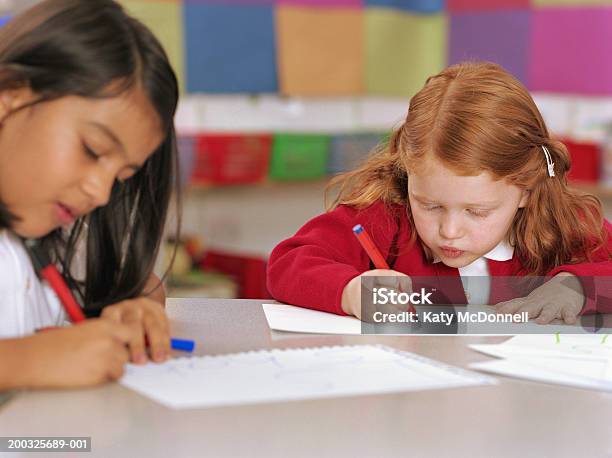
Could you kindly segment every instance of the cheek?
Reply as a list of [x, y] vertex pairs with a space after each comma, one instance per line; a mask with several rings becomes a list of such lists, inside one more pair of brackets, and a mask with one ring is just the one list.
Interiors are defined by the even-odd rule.
[[417, 208], [412, 211], [412, 216], [415, 227], [421, 239], [427, 242], [427, 241], [432, 239], [437, 230], [438, 225], [437, 221], [436, 212], [428, 212]]
[[74, 151], [64, 148], [58, 151], [51, 146], [46, 148], [33, 142], [29, 144], [21, 144], [20, 153], [9, 160], [10, 167], [4, 168], [0, 173], [0, 197], [8, 205], [30, 206], [58, 199], [63, 191], [75, 183], [79, 174], [79, 163]]
[[478, 221], [474, 224], [472, 233], [475, 240], [482, 242], [484, 244], [498, 243], [505, 238], [509, 227], [512, 221], [512, 215], [502, 214], [504, 215], [494, 215], [487, 218], [484, 218]]

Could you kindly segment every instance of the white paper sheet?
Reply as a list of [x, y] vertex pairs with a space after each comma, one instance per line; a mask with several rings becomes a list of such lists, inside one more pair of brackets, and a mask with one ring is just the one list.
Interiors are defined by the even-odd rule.
[[500, 344], [476, 344], [468, 346], [477, 351], [497, 357], [526, 356], [548, 356], [594, 358], [612, 358], [612, 337], [608, 338], [603, 335], [594, 335], [547, 334], [545, 335], [518, 335]]
[[608, 391], [612, 391], [612, 383], [602, 379], [598, 380], [580, 376], [576, 374], [569, 375], [563, 372], [552, 371], [548, 368], [541, 367], [539, 361], [516, 358], [518, 359], [511, 358], [470, 364], [470, 368], [496, 374], [542, 382], [547, 383], [564, 385], [582, 388]]
[[411, 353], [398, 351], [388, 347], [364, 345], [261, 351], [217, 356], [182, 358], [174, 359], [162, 364], [150, 364], [144, 366], [128, 365], [126, 373], [120, 383], [166, 406], [177, 409], [197, 408], [348, 396], [365, 395], [493, 384], [498, 383], [493, 378], [437, 362]]
[[607, 337], [600, 335], [519, 335], [501, 344], [488, 345], [484, 344], [468, 345], [473, 349], [482, 353], [505, 359], [471, 364], [471, 368], [504, 375], [533, 380], [600, 390], [612, 391], [612, 341], [608, 342]]
[[284, 304], [263, 304], [263, 309], [270, 328], [274, 330], [303, 333], [338, 334], [361, 334], [361, 321], [354, 317], [342, 316], [337, 315]]

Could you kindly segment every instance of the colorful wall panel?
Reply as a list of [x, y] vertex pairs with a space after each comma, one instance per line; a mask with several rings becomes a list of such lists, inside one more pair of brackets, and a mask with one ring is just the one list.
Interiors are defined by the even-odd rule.
[[529, 66], [529, 89], [539, 91], [596, 95], [612, 95], [612, 7], [604, 8], [548, 8], [534, 11], [531, 41], [531, 50]]
[[365, 6], [370, 7], [384, 7], [402, 11], [421, 13], [435, 13], [442, 12], [444, 5], [444, 0], [365, 0]]
[[363, 42], [363, 13], [361, 9], [351, 8], [337, 8], [329, 9], [288, 6], [279, 6], [277, 10], [276, 20], [278, 39], [278, 69], [280, 84], [280, 92], [287, 95], [313, 96], [330, 95], [358, 95], [363, 93]]
[[446, 5], [449, 12], [469, 11], [515, 9], [528, 8], [530, 5], [530, 0], [446, 0]]
[[498, 62], [533, 90], [548, 92], [595, 95], [612, 95], [612, 0], [121, 0], [128, 10], [152, 28], [164, 45], [186, 91], [200, 93], [279, 93], [290, 96], [333, 96], [360, 95], [411, 96], [422, 86], [426, 78], [450, 64], [466, 60], [488, 60]]
[[192, 92], [223, 93], [245, 92], [250, 93], [265, 93], [277, 91], [274, 27], [274, 10], [272, 6], [260, 5], [228, 5], [197, 3], [188, 2], [184, 6], [186, 32], [187, 80], [187, 91]]
[[162, 0], [121, 0], [121, 2], [130, 13], [139, 19], [152, 30], [163, 46], [177, 75], [181, 88], [185, 88], [184, 71], [185, 66], [184, 55], [183, 19], [182, 4], [180, 1]]
[[530, 37], [530, 27], [531, 11], [527, 9], [521, 10], [503, 10], [468, 12], [453, 14], [450, 21], [449, 50], [449, 64], [469, 60], [492, 61], [501, 65], [525, 84], [527, 83]]
[[429, 15], [420, 15], [379, 8], [368, 8], [365, 13], [366, 47], [366, 67], [365, 76], [367, 93], [382, 95], [412, 95], [421, 88], [429, 75], [439, 72], [446, 64], [446, 18], [443, 14]]

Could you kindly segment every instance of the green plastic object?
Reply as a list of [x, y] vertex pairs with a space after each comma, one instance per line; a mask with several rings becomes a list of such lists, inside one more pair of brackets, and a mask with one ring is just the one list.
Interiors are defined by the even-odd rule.
[[287, 181], [309, 180], [325, 177], [329, 151], [330, 139], [329, 135], [299, 134], [277, 134], [274, 138], [269, 175], [272, 180]]

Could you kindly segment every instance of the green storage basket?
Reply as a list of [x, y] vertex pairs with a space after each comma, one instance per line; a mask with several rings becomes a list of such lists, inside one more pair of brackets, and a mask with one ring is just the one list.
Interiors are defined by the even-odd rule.
[[307, 180], [320, 178], [326, 176], [326, 171], [330, 141], [330, 137], [326, 135], [296, 134], [277, 134], [274, 138], [271, 161], [270, 162], [270, 178], [274, 180]]

